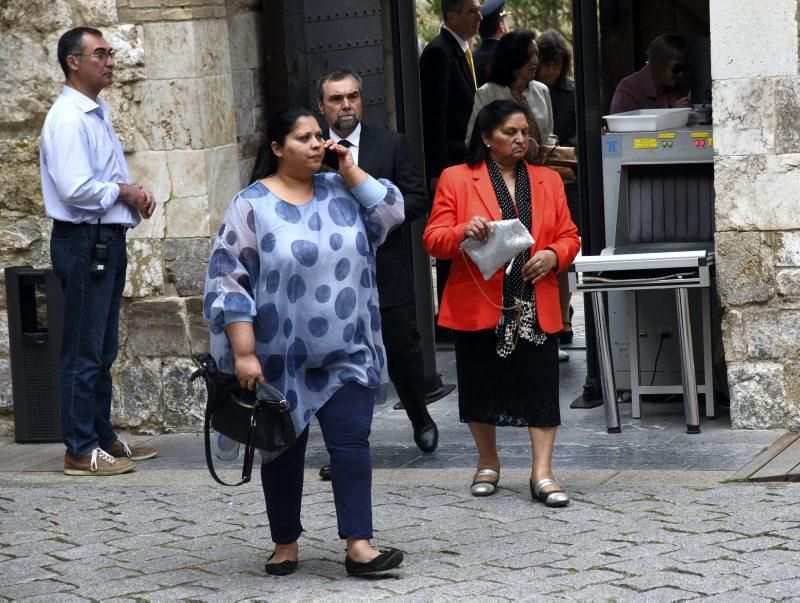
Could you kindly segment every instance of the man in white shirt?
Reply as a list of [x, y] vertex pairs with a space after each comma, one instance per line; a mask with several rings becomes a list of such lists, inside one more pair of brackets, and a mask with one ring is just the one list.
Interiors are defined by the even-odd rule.
[[54, 220], [50, 246], [53, 271], [61, 282], [65, 297], [64, 331], [60, 362], [61, 429], [66, 447], [64, 473], [70, 475], [114, 475], [134, 470], [135, 461], [154, 457], [158, 452], [153, 448], [130, 446], [116, 435], [110, 420], [112, 386], [110, 369], [117, 355], [119, 330], [119, 317], [127, 265], [126, 230], [152, 215], [156, 204], [153, 194], [143, 186], [131, 183], [121, 146], [110, 121], [108, 105], [97, 95], [113, 82], [114, 52], [99, 30], [79, 27], [62, 34], [58, 44], [58, 59], [66, 78], [65, 86], [46, 116], [40, 140], [40, 165], [43, 196], [47, 215]]

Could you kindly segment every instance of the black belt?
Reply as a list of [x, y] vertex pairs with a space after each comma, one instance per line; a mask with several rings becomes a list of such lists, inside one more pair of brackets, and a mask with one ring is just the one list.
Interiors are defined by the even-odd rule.
[[104, 224], [102, 223], [98, 225], [96, 222], [76, 223], [67, 222], [58, 220], [53, 220], [54, 224], [62, 228], [80, 229], [91, 228], [95, 228], [99, 226], [104, 229], [123, 234], [127, 231], [128, 227], [121, 224]]

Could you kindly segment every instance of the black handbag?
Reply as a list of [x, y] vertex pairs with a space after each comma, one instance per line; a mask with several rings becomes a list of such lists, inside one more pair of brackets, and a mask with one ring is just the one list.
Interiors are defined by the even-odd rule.
[[[212, 356], [208, 353], [195, 355], [193, 359], [199, 368], [190, 376], [190, 382], [202, 376], [206, 384], [208, 399], [205, 411], [204, 436], [206, 462], [212, 478], [218, 483], [225, 486], [237, 486], [250, 482], [253, 462], [256, 449], [275, 451], [283, 449], [297, 441], [288, 403], [280, 391], [268, 384], [259, 385], [259, 393], [242, 388], [235, 376], [220, 372]], [[210, 432], [212, 427], [217, 432], [245, 445], [241, 480], [234, 485], [221, 480], [215, 471], [211, 451], [211, 439]]]

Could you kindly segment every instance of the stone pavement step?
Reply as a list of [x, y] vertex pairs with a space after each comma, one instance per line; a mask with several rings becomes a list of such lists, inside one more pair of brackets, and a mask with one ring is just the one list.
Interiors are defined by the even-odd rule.
[[[732, 431], [724, 408], [716, 419], [702, 419], [702, 434], [686, 435], [681, 402], [642, 402], [642, 419], [632, 419], [630, 404], [620, 404], [620, 418], [623, 429], [621, 434], [606, 434], [603, 407], [585, 410], [569, 408], [569, 404], [582, 390], [586, 375], [585, 351], [569, 350], [570, 361], [560, 364], [561, 421], [554, 452], [555, 470], [598, 470], [738, 471], [784, 433], [779, 431]], [[438, 469], [475, 467], [476, 452], [467, 426], [459, 421], [457, 390], [427, 407], [440, 429], [439, 449], [432, 455], [422, 455], [413, 442], [410, 424], [404, 410], [392, 410], [397, 396], [391, 396], [386, 403], [376, 407], [370, 440], [374, 467], [381, 469], [399, 468]], [[121, 435], [133, 441], [155, 446], [161, 453], [146, 466], [158, 470], [205, 469], [201, 434], [185, 433], [153, 436]], [[58, 444], [15, 444], [11, 438], [0, 438], [0, 471], [60, 472], [63, 468], [63, 447]], [[498, 449], [505, 468], [525, 469], [530, 463], [530, 440], [526, 429], [502, 428], [498, 430]], [[305, 467], [312, 469], [326, 463], [328, 456], [316, 422], [312, 422]], [[456, 383], [455, 359], [453, 351], [439, 351], [437, 355], [437, 368], [446, 383]]]

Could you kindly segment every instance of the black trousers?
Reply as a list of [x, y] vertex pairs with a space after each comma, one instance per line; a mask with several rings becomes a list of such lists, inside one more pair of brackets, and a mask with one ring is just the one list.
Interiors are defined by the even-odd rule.
[[414, 428], [420, 428], [431, 421], [425, 402], [424, 368], [419, 334], [416, 327], [416, 318], [415, 305], [413, 301], [409, 303], [387, 308], [381, 308], [382, 330], [387, 359], [388, 374], [398, 393], [399, 397]]

